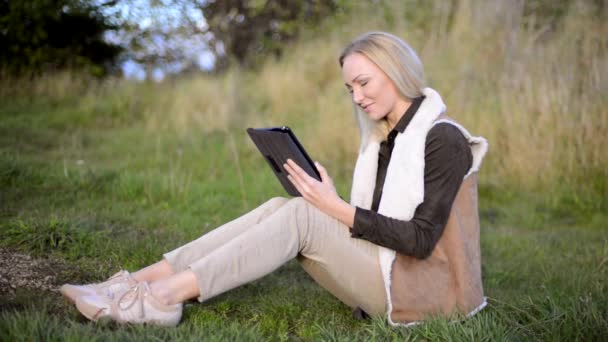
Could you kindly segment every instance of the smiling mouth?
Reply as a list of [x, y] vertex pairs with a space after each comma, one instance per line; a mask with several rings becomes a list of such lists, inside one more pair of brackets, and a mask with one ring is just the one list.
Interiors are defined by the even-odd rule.
[[362, 109], [366, 112], [368, 112], [370, 107], [371, 107], [372, 104], [368, 104], [364, 106], [361, 106]]

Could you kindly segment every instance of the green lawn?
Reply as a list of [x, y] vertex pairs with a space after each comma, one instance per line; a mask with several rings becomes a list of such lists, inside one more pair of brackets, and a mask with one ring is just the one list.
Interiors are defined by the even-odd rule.
[[[50, 262], [53, 284], [100, 281], [121, 268], [133, 270], [158, 260], [163, 252], [178, 246], [251, 209], [271, 197], [286, 195], [245, 134], [245, 127], [236, 127], [232, 134], [166, 131], [148, 128], [137, 119], [127, 120], [104, 117], [105, 113], [80, 112], [71, 102], [15, 101], [0, 104], [0, 248], [7, 253], [19, 253]], [[548, 207], [545, 194], [486, 183], [482, 170], [480, 192], [482, 231], [483, 278], [489, 306], [471, 319], [455, 324], [440, 319], [407, 329], [390, 328], [383, 320], [357, 321], [351, 317], [351, 310], [314, 283], [295, 261], [289, 263], [271, 275], [202, 304], [197, 302], [187, 303], [182, 323], [176, 329], [90, 323], [57, 293], [26, 286], [0, 292], [0, 339], [4, 341], [31, 340], [244, 340], [486, 340], [602, 340], [608, 336], [608, 241], [605, 213], [571, 211], [567, 205]], [[352, 166], [321, 160], [335, 177], [339, 193], [347, 199]]]

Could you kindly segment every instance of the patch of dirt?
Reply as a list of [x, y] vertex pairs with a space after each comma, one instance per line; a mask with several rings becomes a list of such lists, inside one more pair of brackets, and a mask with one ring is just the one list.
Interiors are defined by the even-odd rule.
[[15, 297], [17, 291], [21, 289], [58, 292], [57, 277], [70, 266], [58, 259], [52, 257], [46, 258], [35, 258], [29, 255], [17, 252], [4, 248], [0, 248], [0, 297], [7, 299], [11, 299]]

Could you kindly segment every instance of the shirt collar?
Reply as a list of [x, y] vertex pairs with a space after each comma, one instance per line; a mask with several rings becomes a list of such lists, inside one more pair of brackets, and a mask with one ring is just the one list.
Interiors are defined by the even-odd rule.
[[402, 117], [394, 127], [391, 132], [396, 131], [400, 133], [403, 133], [412, 119], [414, 115], [417, 111], [425, 97], [426, 96], [421, 96], [413, 99], [411, 104]]

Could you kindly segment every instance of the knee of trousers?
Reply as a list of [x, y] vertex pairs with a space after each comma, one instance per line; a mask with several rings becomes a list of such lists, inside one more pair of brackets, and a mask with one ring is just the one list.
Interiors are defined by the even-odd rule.
[[296, 197], [289, 200], [284, 206], [285, 210], [289, 210], [289, 215], [295, 220], [293, 229], [297, 230], [299, 237], [300, 243], [305, 246], [310, 237], [309, 230], [314, 221], [313, 217], [318, 210], [319, 214], [321, 211], [302, 197]]
[[273, 209], [277, 209], [279, 208], [289, 201], [289, 199], [284, 197], [273, 197], [264, 203], [263, 206]]
[[290, 209], [301, 214], [303, 214], [312, 209], [318, 209], [315, 207], [302, 197], [295, 197], [293, 198], [288, 200], [286, 204]]

